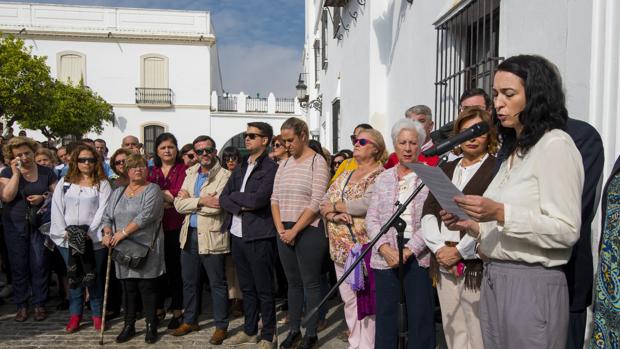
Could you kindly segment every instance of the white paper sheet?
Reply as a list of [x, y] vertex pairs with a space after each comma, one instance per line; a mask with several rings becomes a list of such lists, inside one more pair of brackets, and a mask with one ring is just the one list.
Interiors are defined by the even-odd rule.
[[462, 196], [464, 195], [451, 181], [439, 167], [432, 167], [424, 164], [414, 163], [412, 164], [406, 164], [406, 166], [413, 170], [421, 179], [423, 183], [427, 186], [442, 208], [446, 211], [455, 215], [460, 219], [470, 219], [460, 207], [454, 202], [453, 198], [457, 196]]

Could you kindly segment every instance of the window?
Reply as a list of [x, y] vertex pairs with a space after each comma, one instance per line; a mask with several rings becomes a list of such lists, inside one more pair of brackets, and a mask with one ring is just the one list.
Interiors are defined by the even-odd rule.
[[436, 80], [435, 85], [435, 124], [439, 127], [455, 119], [458, 114], [458, 103], [460, 96], [465, 90], [477, 87], [485, 89], [491, 95], [493, 76], [501, 58], [498, 54], [499, 26], [499, 12], [500, 0], [463, 0], [435, 23], [437, 34]]
[[81, 81], [86, 86], [86, 73], [85, 55], [78, 52], [69, 51], [65, 51], [58, 54], [58, 72], [57, 77], [60, 81], [74, 85], [78, 85]]
[[148, 88], [168, 88], [168, 60], [166, 56], [151, 54], [149, 55], [142, 56], [141, 87]]
[[322, 63], [319, 63], [322, 59], [321, 43], [320, 40], [315, 40], [314, 45], [314, 64], [315, 76], [314, 74], [315, 86], [320, 83], [319, 82], [319, 74], [320, 70], [322, 67]]
[[144, 150], [145, 154], [155, 154], [155, 141], [158, 136], [165, 131], [164, 127], [159, 125], [148, 125], [143, 127]]
[[338, 99], [332, 103], [332, 131], [333, 151], [335, 152], [339, 150], [339, 146], [338, 142], [339, 140], [339, 130], [340, 104], [340, 100]]
[[321, 66], [323, 70], [327, 70], [328, 62], [327, 52], [328, 28], [329, 20], [328, 18], [329, 14], [328, 9], [324, 8], [322, 12], [321, 23], [321, 62]]

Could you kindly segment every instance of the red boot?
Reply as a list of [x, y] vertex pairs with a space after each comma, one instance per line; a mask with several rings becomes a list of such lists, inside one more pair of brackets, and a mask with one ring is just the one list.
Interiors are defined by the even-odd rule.
[[80, 327], [81, 315], [71, 315], [70, 318], [69, 322], [66, 327], [66, 331], [69, 333], [73, 333], [77, 331], [78, 331], [79, 327]]
[[101, 330], [102, 322], [102, 317], [100, 316], [93, 316], [92, 319], [95, 330], [99, 331]]

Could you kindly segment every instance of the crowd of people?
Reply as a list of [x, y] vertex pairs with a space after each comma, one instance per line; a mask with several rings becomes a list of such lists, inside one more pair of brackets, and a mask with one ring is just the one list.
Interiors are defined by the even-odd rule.
[[[232, 345], [256, 344], [258, 348], [316, 348], [325, 313], [324, 309], [306, 319], [302, 336], [302, 318], [318, 306], [328, 287], [330, 272], [340, 278], [348, 270], [354, 270], [339, 287], [347, 328], [344, 338], [350, 348], [399, 348], [399, 299], [403, 294], [408, 348], [436, 348], [435, 311], [439, 305], [445, 340], [449, 348], [583, 348], [587, 322], [586, 309], [594, 301], [594, 322], [590, 348], [616, 348], [620, 335], [618, 194], [620, 190], [620, 160], [616, 164], [600, 198], [604, 148], [596, 130], [586, 123], [568, 117], [560, 74], [555, 66], [540, 56], [520, 55], [501, 61], [494, 77], [492, 98], [479, 87], [467, 91], [460, 97], [458, 118], [449, 126], [455, 135], [483, 122], [490, 131], [462, 143], [443, 157], [422, 154], [438, 142], [429, 106], [411, 106], [390, 130], [394, 152], [389, 155], [383, 134], [368, 124], [359, 124], [351, 134], [352, 150], [342, 149], [332, 155], [311, 137], [306, 122], [293, 116], [283, 123], [277, 135], [267, 122], [249, 122], [244, 135], [245, 149], [227, 147], [219, 153], [214, 139], [204, 134], [180, 148], [174, 135], [162, 132], [155, 141], [155, 154], [143, 155], [137, 136], [127, 136], [109, 158], [106, 141], [83, 139], [55, 149], [24, 136], [6, 138], [0, 175], [0, 198], [2, 202], [2, 267], [12, 288], [16, 322], [26, 321], [31, 314], [36, 321], [45, 321], [51, 269], [58, 275], [58, 287], [64, 300], [59, 309], [68, 309], [67, 333], [78, 331], [88, 306], [93, 328], [101, 331], [103, 311], [108, 317], [123, 314], [124, 326], [115, 341], [124, 343], [136, 336], [135, 321], [143, 315], [146, 321], [145, 343], [158, 342], [158, 329], [170, 312], [167, 327], [174, 337], [201, 330], [198, 324], [205, 276], [210, 290], [214, 331], [209, 343]], [[462, 195], [452, 198], [465, 215], [445, 210], [411, 165], [439, 166]], [[601, 199], [602, 203], [600, 262], [595, 279], [590, 244], [592, 222]], [[286, 297], [288, 334], [277, 344], [276, 290]], [[394, 226], [382, 235], [383, 227], [414, 190], [419, 192], [401, 215], [402, 247]], [[227, 332], [232, 306], [242, 307], [244, 327], [235, 333]], [[353, 263], [374, 239], [376, 243], [358, 265]], [[115, 263], [109, 271], [105, 265], [109, 255]], [[107, 278], [109, 286], [107, 303], [103, 296]]]

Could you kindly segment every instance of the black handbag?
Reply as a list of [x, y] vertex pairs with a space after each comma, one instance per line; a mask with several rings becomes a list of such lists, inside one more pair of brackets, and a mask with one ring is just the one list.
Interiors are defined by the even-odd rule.
[[[112, 250], [112, 259], [119, 264], [134, 269], [140, 269], [146, 261], [149, 252], [153, 246], [157, 238], [158, 234], [156, 233], [150, 247], [137, 242], [128, 237], [119, 242]], [[124, 194], [126, 187], [125, 187], [116, 202], [111, 212], [114, 213], [115, 208], [118, 203]], [[114, 219], [113, 222], [114, 230], [116, 233], [116, 224]]]

